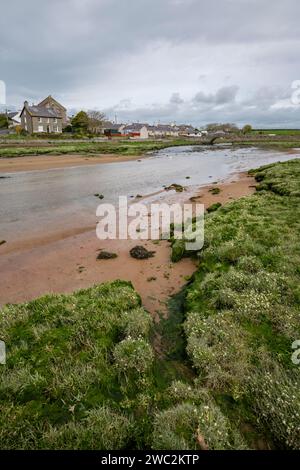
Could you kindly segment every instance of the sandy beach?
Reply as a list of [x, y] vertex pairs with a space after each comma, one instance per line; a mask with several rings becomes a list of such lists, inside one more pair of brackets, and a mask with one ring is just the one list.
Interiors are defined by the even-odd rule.
[[[171, 295], [179, 291], [196, 269], [196, 261], [186, 258], [177, 263], [170, 263], [170, 244], [165, 240], [160, 242], [128, 240], [129, 241], [109, 240], [101, 241], [96, 238], [95, 228], [89, 227], [83, 227], [81, 232], [73, 231], [58, 234], [54, 237], [47, 237], [47, 233], [35, 240], [18, 244], [13, 246], [8, 242], [0, 246], [0, 304], [25, 302], [47, 293], [65, 293], [115, 279], [122, 279], [131, 281], [137, 291], [141, 296], [143, 304], [153, 315], [157, 320], [166, 310], [165, 304]], [[242, 173], [233, 177], [227, 182], [217, 185], [222, 190], [218, 195], [213, 195], [209, 190], [216, 185], [210, 185], [199, 188], [195, 195], [201, 203], [207, 207], [215, 202], [225, 203], [254, 192], [254, 179], [246, 174]], [[132, 258], [129, 253], [130, 249], [137, 244], [155, 251], [154, 257], [147, 260], [137, 260]], [[109, 260], [96, 260], [98, 253], [101, 249], [116, 253], [119, 257]], [[182, 193], [177, 197], [182, 201]]]

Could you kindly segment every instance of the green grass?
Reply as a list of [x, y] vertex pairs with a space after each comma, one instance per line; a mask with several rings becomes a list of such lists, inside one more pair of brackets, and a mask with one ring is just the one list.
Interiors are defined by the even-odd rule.
[[300, 129], [253, 129], [251, 132], [251, 134], [260, 134], [264, 135], [273, 134], [281, 136], [299, 136], [300, 134]]
[[[233, 423], [239, 423], [241, 429], [250, 425], [256, 436], [263, 433], [276, 448], [300, 449], [300, 368], [292, 363], [292, 342], [300, 338], [300, 247], [299, 243], [300, 225], [300, 160], [269, 165], [250, 172], [258, 181], [258, 193], [230, 203], [206, 216], [204, 248], [199, 252], [199, 267], [188, 290], [185, 307], [186, 319], [184, 326], [187, 340], [187, 350], [198, 376], [197, 385], [212, 394], [220, 405], [225, 416]], [[246, 433], [245, 437], [250, 445], [250, 437]]]
[[[300, 160], [264, 166], [250, 172], [257, 178], [258, 190], [255, 194], [232, 202], [205, 216], [205, 245], [198, 254], [199, 266], [185, 290], [171, 300], [168, 318], [154, 326], [150, 315], [142, 308], [140, 298], [129, 283], [118, 281], [101, 285], [69, 295], [49, 295], [23, 305], [8, 305], [0, 313], [0, 339], [5, 341], [7, 349], [7, 365], [0, 365], [0, 449], [179, 449], [184, 450], [257, 448], [262, 446], [280, 449], [300, 449], [300, 368], [292, 363], [292, 343], [300, 338], [300, 241]], [[178, 239], [173, 246], [177, 258], [188, 255]]]
[[1, 339], [5, 341], [7, 350], [7, 364], [0, 367], [0, 448], [5, 449], [84, 448], [122, 448], [128, 445], [138, 446], [139, 430], [135, 431], [134, 422], [142, 427], [146, 418], [140, 422], [139, 413], [143, 408], [143, 394], [146, 389], [151, 399], [151, 371], [153, 355], [149, 339], [153, 319], [140, 307], [140, 299], [129, 283], [117, 281], [70, 295], [46, 296], [21, 306], [7, 306], [1, 311], [0, 318]]
[[197, 141], [192, 141], [184, 139], [172, 139], [174, 140], [133, 142], [127, 141], [89, 142], [79, 143], [80, 142], [68, 143], [52, 143], [47, 146], [42, 146], [40, 145], [24, 147], [18, 145], [14, 147], [9, 146], [0, 148], [0, 158], [33, 155], [53, 155], [76, 154], [89, 154], [93, 155], [102, 154], [110, 154], [134, 156], [138, 156], [148, 152], [152, 152], [173, 146], [192, 145], [198, 143]]

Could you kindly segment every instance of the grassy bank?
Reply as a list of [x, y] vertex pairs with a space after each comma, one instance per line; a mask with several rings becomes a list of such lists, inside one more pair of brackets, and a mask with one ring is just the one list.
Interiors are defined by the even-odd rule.
[[193, 140], [183, 139], [169, 139], [171, 140], [159, 141], [117, 141], [77, 143], [52, 143], [48, 146], [39, 146], [39, 145], [27, 147], [18, 146], [12, 147], [0, 147], [0, 158], [14, 157], [30, 155], [53, 155], [76, 154], [110, 154], [134, 156], [138, 156], [148, 152], [151, 152], [173, 146], [193, 145], [198, 142]]
[[140, 307], [140, 299], [130, 284], [119, 281], [65, 296], [47, 296], [21, 306], [8, 306], [1, 312], [0, 323], [1, 338], [7, 344], [7, 364], [0, 367], [0, 447], [12, 449], [77, 448], [102, 449], [138, 446], [147, 425], [147, 409], [152, 387], [150, 371], [153, 365], [153, 351], [149, 342], [152, 326], [152, 318]]
[[197, 271], [183, 292], [172, 299], [168, 318], [155, 325], [141, 306], [139, 297], [130, 284], [122, 281], [105, 284], [70, 295], [47, 296], [23, 305], [5, 307], [0, 314], [0, 339], [5, 341], [7, 349], [7, 365], [0, 365], [0, 449], [179, 449], [186, 450], [215, 449], [276, 448], [300, 449], [300, 366], [294, 365], [291, 359], [293, 342], [300, 339], [300, 249], [299, 245], [300, 219], [300, 161], [296, 160], [252, 170], [258, 185], [256, 194], [230, 203], [206, 215], [205, 246], [198, 254], [200, 261]]
[[186, 319], [184, 326], [187, 342], [187, 351], [197, 373], [196, 390], [203, 389], [213, 396], [221, 408], [223, 417], [238, 425], [239, 429], [247, 431], [245, 437], [249, 444], [261, 432], [270, 447], [300, 449], [300, 367], [292, 363], [292, 343], [300, 338], [300, 249], [299, 245], [300, 227], [300, 162], [296, 160], [279, 164], [270, 165], [251, 172], [258, 182], [257, 193], [226, 205], [206, 217], [205, 246], [199, 253], [200, 261], [198, 270], [189, 288], [185, 305]]

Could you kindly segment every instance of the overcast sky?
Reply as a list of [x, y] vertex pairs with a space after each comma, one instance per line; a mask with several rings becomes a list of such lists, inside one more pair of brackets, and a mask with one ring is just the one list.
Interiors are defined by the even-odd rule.
[[300, 0], [50, 0], [1, 0], [0, 31], [0, 79], [6, 82], [8, 104], [20, 107], [24, 100], [35, 102], [51, 94], [72, 111], [79, 109], [102, 109], [112, 119], [116, 113], [119, 121], [188, 122], [198, 126], [211, 122], [235, 122], [239, 124], [250, 123], [258, 127], [300, 127], [300, 106], [291, 101], [292, 82], [300, 79], [300, 29], [299, 24]]

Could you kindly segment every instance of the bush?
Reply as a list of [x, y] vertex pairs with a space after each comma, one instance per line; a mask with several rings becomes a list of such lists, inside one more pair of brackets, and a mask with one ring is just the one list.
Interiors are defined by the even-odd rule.
[[119, 373], [123, 374], [127, 379], [131, 374], [136, 375], [145, 374], [149, 370], [153, 363], [154, 358], [152, 349], [149, 343], [142, 338], [134, 339], [129, 337], [117, 344], [114, 350], [115, 365]]
[[124, 329], [125, 335], [130, 337], [136, 339], [140, 337], [149, 338], [150, 333], [153, 326], [153, 320], [150, 314], [142, 308], [137, 308], [124, 313]]
[[229, 312], [224, 311], [222, 313], [211, 315], [207, 318], [203, 318], [196, 312], [190, 312], [184, 325], [187, 338], [187, 351], [199, 373], [205, 385], [211, 389], [225, 392], [229, 392], [236, 398], [245, 393], [248, 377], [251, 371], [250, 356], [247, 344], [247, 335], [241, 328]]
[[277, 366], [269, 370], [260, 369], [253, 377], [251, 384], [251, 393], [253, 394], [254, 404], [257, 414], [259, 422], [268, 427], [277, 443], [289, 449], [299, 450], [300, 446], [300, 379], [299, 374], [285, 371], [281, 368]]
[[157, 450], [212, 450], [243, 449], [246, 447], [241, 437], [237, 432], [232, 430], [229, 422], [212, 400], [211, 400], [202, 405], [196, 406], [188, 403], [184, 403], [157, 414], [154, 422], [154, 426], [152, 447]]

